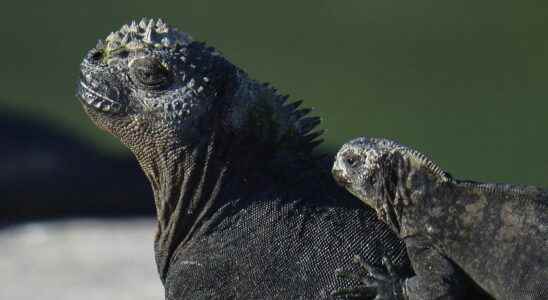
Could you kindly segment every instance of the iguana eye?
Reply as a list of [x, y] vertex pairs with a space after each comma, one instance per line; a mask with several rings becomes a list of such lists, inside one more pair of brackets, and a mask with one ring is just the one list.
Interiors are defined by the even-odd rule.
[[170, 83], [171, 79], [170, 73], [157, 59], [151, 58], [140, 58], [142, 59], [137, 59], [132, 62], [130, 68], [130, 76], [134, 83], [138, 84], [141, 87], [148, 89], [160, 89], [166, 86]]
[[359, 160], [359, 158], [353, 155], [349, 156], [348, 155], [345, 159], [346, 164], [350, 166], [351, 167], [355, 167], [357, 164]]

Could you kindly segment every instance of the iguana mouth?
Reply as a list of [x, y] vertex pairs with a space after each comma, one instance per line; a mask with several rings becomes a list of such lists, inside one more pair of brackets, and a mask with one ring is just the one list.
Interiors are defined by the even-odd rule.
[[77, 90], [77, 94], [84, 104], [102, 112], [117, 113], [121, 111], [122, 106], [119, 102], [114, 100], [109, 97], [102, 94], [96, 91], [88, 85], [81, 79], [78, 84]]

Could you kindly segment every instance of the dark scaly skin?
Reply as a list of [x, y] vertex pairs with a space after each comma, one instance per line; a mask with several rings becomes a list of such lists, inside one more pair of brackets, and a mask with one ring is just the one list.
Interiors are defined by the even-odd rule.
[[[330, 298], [332, 290], [348, 287], [357, 282], [335, 277], [336, 268], [353, 268], [352, 255], [361, 255], [368, 264], [381, 268], [383, 255], [388, 257], [401, 276], [409, 276], [410, 267], [403, 243], [369, 210], [350, 200], [350, 195], [336, 185], [329, 173], [330, 166], [312, 152], [322, 132], [312, 131], [319, 122], [319, 118], [307, 117], [308, 109], [297, 109], [300, 103], [290, 103], [273, 89], [248, 78], [244, 72], [226, 60], [216, 51], [192, 40], [186, 35], [160, 21], [144, 20], [125, 26], [89, 51], [81, 65], [81, 77], [77, 92], [85, 110], [96, 125], [117, 137], [133, 152], [149, 180], [153, 189], [158, 221], [155, 249], [158, 270], [164, 285], [167, 299], [315, 299]], [[374, 296], [376, 289], [371, 288], [364, 293]]]
[[[377, 210], [378, 214], [404, 240], [416, 276], [406, 279], [404, 293], [408, 299], [459, 299], [463, 297], [464, 281], [471, 280], [495, 299], [548, 299], [548, 191], [539, 187], [498, 184], [488, 184], [456, 180], [444, 172], [429, 159], [415, 150], [386, 139], [358, 138], [344, 145], [339, 152], [333, 168], [333, 173], [337, 181], [368, 205]], [[378, 277], [381, 283], [387, 279]]]

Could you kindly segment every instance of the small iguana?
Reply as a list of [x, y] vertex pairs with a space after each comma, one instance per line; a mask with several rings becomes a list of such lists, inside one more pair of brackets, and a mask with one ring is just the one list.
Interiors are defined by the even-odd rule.
[[[393, 141], [385, 139], [361, 137], [343, 145], [337, 155], [332, 171], [335, 179], [363, 202], [376, 210], [379, 217], [385, 222], [404, 240], [416, 276], [406, 279], [404, 285], [404, 295], [409, 299], [458, 299], [462, 296], [464, 280], [471, 280], [496, 299], [548, 299], [548, 191], [537, 187], [481, 183], [454, 179], [429, 158], [417, 151]], [[382, 282], [387, 278], [369, 278], [369, 283]]]
[[313, 148], [318, 145], [321, 132], [313, 130], [319, 123], [318, 117], [307, 117], [309, 109], [298, 109], [300, 102], [290, 103], [274, 89], [251, 79], [212, 48], [198, 42], [160, 20], [144, 19], [124, 26], [89, 51], [82, 63], [77, 92], [85, 110], [95, 124], [117, 137], [133, 152], [149, 180], [153, 189], [158, 221], [155, 249], [157, 266], [168, 299], [321, 299], [331, 297], [331, 290], [352, 286], [355, 282], [335, 277], [336, 268], [354, 268], [351, 258], [354, 254], [360, 255], [370, 264], [381, 267], [385, 255], [394, 263], [404, 278], [410, 275], [410, 266], [403, 242], [383, 223], [377, 219], [373, 210], [365, 209], [333, 181], [329, 173], [331, 165], [313, 153]]

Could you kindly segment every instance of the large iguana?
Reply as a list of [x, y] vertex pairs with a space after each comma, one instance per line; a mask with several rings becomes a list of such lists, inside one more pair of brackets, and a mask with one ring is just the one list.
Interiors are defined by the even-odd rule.
[[77, 92], [85, 110], [95, 124], [119, 138], [135, 155], [152, 185], [157, 212], [158, 226], [155, 242], [156, 261], [167, 299], [239, 298], [288, 299], [311, 299], [328, 298], [334, 289], [352, 286], [357, 283], [334, 276], [337, 268], [355, 268], [350, 258], [357, 253], [370, 264], [381, 267], [381, 257], [386, 256], [399, 268], [401, 276], [408, 276], [410, 268], [404, 245], [384, 223], [378, 221], [373, 210], [365, 209], [333, 181], [330, 175], [330, 165], [313, 151], [322, 132], [314, 131], [320, 119], [307, 116], [309, 109], [298, 109], [300, 102], [290, 103], [273, 88], [250, 79], [245, 72], [230, 63], [215, 50], [202, 43], [193, 42], [190, 37], [159, 20], [144, 19], [124, 26], [89, 51], [82, 63]]
[[[405, 281], [404, 295], [409, 299], [458, 299], [462, 296], [464, 280], [471, 280], [497, 299], [548, 299], [548, 191], [538, 187], [479, 183], [454, 179], [423, 154], [391, 140], [364, 137], [353, 140], [343, 146], [337, 155], [333, 170], [335, 179], [365, 203], [375, 209], [382, 220], [388, 224], [406, 243], [407, 251], [416, 275]], [[388, 278], [369, 278], [369, 284], [386, 282]]]

